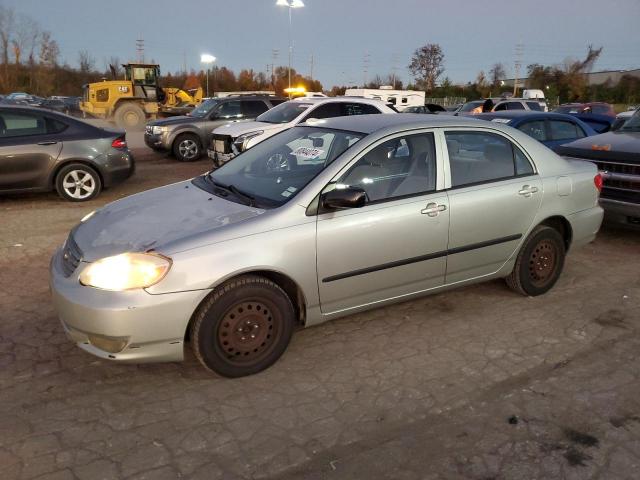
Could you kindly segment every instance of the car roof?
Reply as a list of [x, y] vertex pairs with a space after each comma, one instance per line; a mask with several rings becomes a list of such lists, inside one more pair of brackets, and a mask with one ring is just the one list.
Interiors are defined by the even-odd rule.
[[325, 103], [338, 102], [345, 103], [343, 102], [358, 103], [377, 105], [383, 104], [385, 103], [378, 99], [372, 99], [363, 97], [355, 96], [342, 96], [338, 97], [300, 97], [294, 98], [289, 101], [298, 102], [316, 104]]
[[328, 118], [327, 119], [317, 120], [303, 124], [309, 126], [320, 126], [324, 128], [356, 132], [368, 134], [391, 127], [396, 127], [401, 126], [407, 129], [416, 128], [443, 127], [466, 126], [478, 126], [478, 120], [471, 118], [443, 114], [437, 115], [429, 115], [409, 113], [397, 114], [391, 113], [389, 114], [378, 114], [358, 115]]
[[515, 119], [528, 118], [533, 119], [537, 118], [554, 119], [564, 119], [575, 120], [576, 116], [561, 113], [549, 112], [544, 112], [532, 110], [529, 111], [525, 110], [513, 110], [511, 111], [505, 111], [481, 113], [475, 116], [481, 119], [489, 119], [496, 118]]

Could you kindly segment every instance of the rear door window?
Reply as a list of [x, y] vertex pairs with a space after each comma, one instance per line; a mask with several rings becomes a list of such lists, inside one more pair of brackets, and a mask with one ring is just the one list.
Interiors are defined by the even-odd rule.
[[267, 105], [263, 101], [257, 100], [247, 100], [242, 102], [244, 116], [251, 118], [254, 118], [268, 110]]
[[48, 134], [55, 134], [63, 132], [68, 126], [68, 125], [59, 120], [48, 117], [45, 118], [46, 130]]
[[319, 119], [338, 117], [343, 115], [341, 106], [339, 102], [328, 102], [317, 107], [310, 112], [305, 118], [305, 120], [310, 118]]
[[520, 102], [508, 102], [507, 105], [507, 109], [510, 110], [525, 110], [525, 109], [524, 105]]
[[342, 105], [343, 111], [342, 115], [347, 116], [355, 115], [372, 114], [377, 114], [381, 113], [375, 106], [367, 104], [361, 103], [343, 103]]
[[241, 101], [230, 101], [221, 104], [218, 108], [217, 113], [218, 117], [223, 118], [241, 118], [243, 115]]
[[30, 113], [14, 112], [6, 112], [0, 112], [0, 137], [17, 137], [39, 135], [47, 133], [45, 123], [42, 117], [38, 115]]
[[530, 110], [537, 111], [541, 111], [543, 110], [539, 102], [535, 102], [527, 102], [527, 106], [528, 106]]
[[471, 131], [469, 132], [451, 131], [445, 133], [450, 165], [452, 187], [458, 187], [507, 179], [515, 176], [531, 174], [534, 172], [532, 165], [518, 147], [512, 144], [508, 139], [493, 133]]
[[575, 124], [568, 121], [551, 120], [549, 123], [551, 135], [553, 140], [563, 140], [579, 138], [585, 137], [585, 133]]
[[531, 137], [537, 140], [542, 142], [547, 140], [547, 136], [546, 132], [545, 123], [543, 120], [536, 120], [522, 123], [516, 128]]

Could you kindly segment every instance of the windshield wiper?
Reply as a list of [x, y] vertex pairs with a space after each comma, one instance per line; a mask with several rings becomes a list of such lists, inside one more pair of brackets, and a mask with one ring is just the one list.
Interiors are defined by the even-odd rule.
[[239, 189], [233, 185], [225, 185], [214, 180], [211, 175], [207, 175], [207, 177], [214, 185], [216, 187], [226, 192], [229, 192], [240, 199], [249, 206], [254, 207], [256, 206], [255, 198], [244, 192]]

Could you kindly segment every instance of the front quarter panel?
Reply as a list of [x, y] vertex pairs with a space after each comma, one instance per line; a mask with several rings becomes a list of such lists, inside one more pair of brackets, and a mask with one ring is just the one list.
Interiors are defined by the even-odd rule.
[[296, 283], [303, 293], [308, 314], [319, 306], [316, 267], [316, 226], [315, 217], [306, 217], [303, 208], [294, 205], [294, 210], [299, 221], [291, 222], [290, 226], [280, 227], [276, 225], [259, 233], [250, 234], [169, 254], [174, 264], [166, 278], [159, 283], [147, 289], [150, 294], [160, 294], [183, 291], [212, 289], [229, 279], [249, 272], [266, 271], [284, 274]]

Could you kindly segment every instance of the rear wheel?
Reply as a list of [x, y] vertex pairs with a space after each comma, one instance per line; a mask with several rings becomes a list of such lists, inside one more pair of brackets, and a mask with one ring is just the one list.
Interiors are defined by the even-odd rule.
[[97, 172], [92, 168], [83, 164], [71, 164], [62, 168], [56, 177], [55, 182], [57, 193], [64, 199], [74, 202], [78, 202], [87, 201], [95, 197], [100, 193], [102, 186], [100, 178]]
[[564, 240], [558, 231], [548, 226], [540, 225], [534, 229], [525, 242], [519, 253], [513, 270], [506, 280], [509, 286], [515, 291], [524, 295], [533, 296], [544, 294], [555, 285], [563, 269], [565, 254]]
[[173, 143], [173, 153], [178, 160], [184, 162], [196, 161], [202, 155], [202, 148], [200, 144], [200, 139], [194, 134], [187, 133], [178, 136]]
[[145, 114], [142, 108], [134, 102], [124, 102], [118, 106], [115, 112], [114, 117], [115, 122], [120, 128], [131, 129], [143, 129], [145, 125]]
[[279, 286], [267, 279], [255, 276], [243, 276], [228, 282], [217, 289], [198, 310], [191, 331], [191, 336], [194, 353], [205, 367], [220, 375], [228, 377], [239, 377], [253, 374], [263, 370], [274, 364], [287, 348], [293, 331], [295, 315], [293, 306], [288, 296]]

